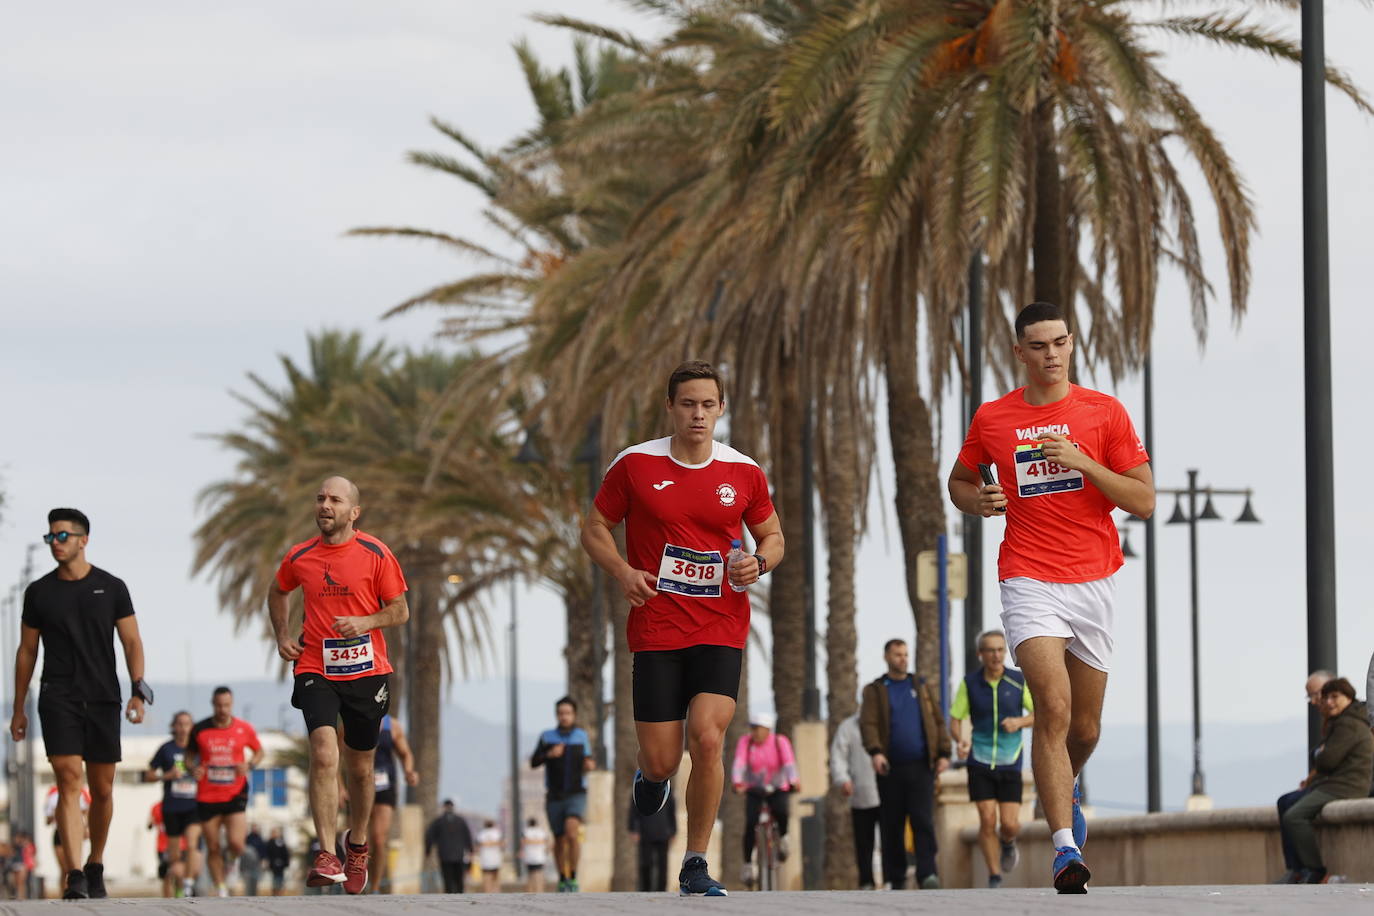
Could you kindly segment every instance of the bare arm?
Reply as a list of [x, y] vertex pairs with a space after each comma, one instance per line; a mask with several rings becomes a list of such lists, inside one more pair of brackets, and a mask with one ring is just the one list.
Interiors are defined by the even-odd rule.
[[[131, 683], [142, 680], [144, 676], [144, 652], [136, 617], [132, 614], [116, 621], [116, 631], [123, 647]], [[126, 716], [131, 723], [140, 723], [144, 716], [144, 700], [137, 696], [131, 696], [126, 709]]]
[[41, 631], [25, 624], [21, 626], [21, 639], [16, 653], [15, 668], [15, 682], [13, 708], [10, 730], [12, 739], [17, 742], [22, 741], [27, 733], [28, 721], [24, 709], [30, 682], [36, 665]]
[[418, 784], [418, 775], [414, 767], [414, 757], [403, 728], [399, 721], [394, 718], [391, 720], [392, 726], [392, 738], [395, 755], [400, 760], [407, 785], [414, 786]]
[[404, 624], [409, 618], [409, 611], [406, 596], [404, 592], [386, 601], [385, 605], [374, 614], [363, 616], [335, 617], [334, 630], [345, 638], [353, 638], [374, 630]]
[[738, 585], [750, 585], [759, 580], [760, 574], [757, 556], [763, 557], [766, 565], [765, 571], [771, 570], [781, 563], [785, 553], [785, 544], [779, 516], [775, 512], [758, 526], [749, 526], [749, 530], [756, 543], [755, 553], [741, 558], [740, 563], [732, 565], [729, 578]]
[[1122, 473], [1112, 471], [1085, 454], [1063, 435], [1045, 434], [1041, 445], [1046, 460], [1080, 472], [1114, 505], [1141, 518], [1148, 518], [1155, 510], [1155, 494], [1152, 472], [1148, 461]]
[[277, 642], [279, 657], [286, 661], [294, 661], [300, 657], [302, 648], [298, 640], [291, 637], [287, 630], [289, 623], [289, 592], [283, 591], [274, 582], [269, 592], [267, 603], [271, 622]]
[[612, 533], [615, 525], [593, 506], [582, 528], [581, 544], [592, 561], [620, 584], [626, 599], [632, 607], [640, 607], [656, 595], [657, 575], [648, 571], [635, 569], [620, 555]]
[[1007, 499], [1000, 484], [985, 485], [977, 473], [956, 460], [947, 482], [947, 488], [953, 505], [966, 514], [991, 517], [1007, 506]]

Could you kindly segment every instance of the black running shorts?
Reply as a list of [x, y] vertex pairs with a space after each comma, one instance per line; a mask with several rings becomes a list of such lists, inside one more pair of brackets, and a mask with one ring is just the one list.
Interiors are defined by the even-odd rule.
[[90, 763], [118, 763], [121, 759], [120, 722], [122, 708], [120, 702], [88, 702], [45, 689], [41, 691], [37, 706], [46, 753], [47, 757], [75, 755]]
[[1002, 803], [1021, 803], [1023, 798], [1023, 781], [1021, 769], [1013, 767], [999, 767], [995, 769], [973, 762], [967, 767], [969, 797], [972, 802], [992, 800]]
[[331, 680], [318, 673], [304, 673], [295, 676], [292, 705], [303, 712], [308, 733], [322, 727], [336, 728], [342, 720], [344, 742], [350, 749], [369, 752], [377, 747], [382, 719], [390, 709], [389, 675], [376, 675], [350, 680]]
[[397, 791], [394, 787], [388, 789], [376, 791], [374, 797], [374, 806], [386, 805], [395, 808], [398, 803]]
[[742, 649], [724, 646], [702, 645], [676, 650], [635, 652], [633, 658], [633, 696], [635, 720], [641, 722], [667, 722], [684, 720], [693, 697], [703, 693], [715, 694], [737, 699], [743, 656]]
[[248, 786], [246, 782], [241, 791], [230, 800], [222, 802], [198, 802], [197, 809], [198, 820], [203, 823], [214, 818], [241, 813], [246, 810], [249, 794]]
[[169, 812], [164, 809], [163, 815], [165, 832], [168, 837], [181, 837], [190, 825], [199, 823], [198, 807], [178, 812]]

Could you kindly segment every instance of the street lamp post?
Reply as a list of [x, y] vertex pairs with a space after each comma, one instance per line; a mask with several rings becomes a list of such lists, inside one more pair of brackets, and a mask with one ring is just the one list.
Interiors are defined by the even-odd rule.
[[518, 660], [516, 583], [513, 576], [510, 582], [510, 617], [508, 641], [509, 647], [508, 677], [509, 681], [509, 724], [511, 803], [511, 839], [512, 859], [516, 874], [520, 873], [520, 851], [522, 815], [519, 757]]
[[[1198, 470], [1189, 469], [1187, 488], [1156, 488], [1157, 492], [1176, 496], [1175, 510], [1166, 524], [1187, 524], [1189, 529], [1190, 601], [1191, 666], [1193, 745], [1192, 797], [1199, 798], [1205, 796], [1205, 782], [1202, 764], [1200, 693], [1200, 666], [1198, 546], [1197, 525], [1199, 521], [1220, 519], [1212, 500], [1213, 496], [1246, 496], [1246, 502], [1237, 523], [1259, 523], [1251, 505], [1252, 489], [1224, 489], [1197, 486]], [[1200, 513], [1197, 507], [1198, 495], [1206, 495], [1206, 501]], [[1182, 503], [1183, 497], [1187, 497], [1188, 511], [1184, 513]]]

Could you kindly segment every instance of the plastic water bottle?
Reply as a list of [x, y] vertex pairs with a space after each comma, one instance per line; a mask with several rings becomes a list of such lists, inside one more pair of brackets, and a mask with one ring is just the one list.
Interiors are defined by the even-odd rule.
[[731, 541], [731, 549], [727, 557], [727, 569], [726, 573], [731, 589], [736, 592], [742, 592], [747, 591], [747, 586], [736, 584], [729, 574], [729, 568], [736, 560], [744, 557], [745, 555], [742, 549], [742, 542], [737, 539]]

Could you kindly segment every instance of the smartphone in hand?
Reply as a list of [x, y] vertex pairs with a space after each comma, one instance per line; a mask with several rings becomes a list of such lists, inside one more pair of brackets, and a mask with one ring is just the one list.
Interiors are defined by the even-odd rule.
[[[997, 482], [994, 476], [991, 465], [984, 463], [979, 463], [978, 468], [984, 485], [996, 485]], [[1005, 512], [1007, 507], [1004, 506], [994, 509], [998, 512]]]

